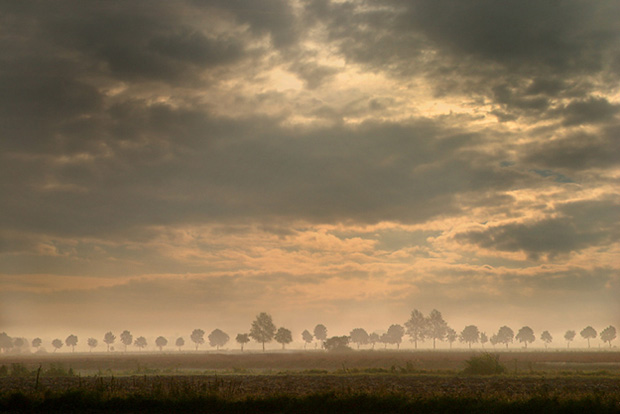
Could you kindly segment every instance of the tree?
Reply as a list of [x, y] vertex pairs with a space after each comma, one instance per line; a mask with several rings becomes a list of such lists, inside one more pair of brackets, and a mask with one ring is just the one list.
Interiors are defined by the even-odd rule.
[[597, 334], [596, 330], [590, 326], [585, 327], [580, 333], [581, 336], [588, 341], [588, 348], [590, 348], [590, 339], [592, 339], [596, 338]]
[[403, 337], [404, 336], [405, 330], [401, 325], [397, 324], [393, 324], [388, 328], [385, 340], [387, 340], [387, 343], [396, 345], [398, 350]]
[[96, 347], [97, 347], [98, 343], [97, 339], [91, 337], [87, 339], [87, 345], [89, 346], [90, 350], [91, 353], [92, 351], [92, 349]]
[[412, 342], [414, 343], [415, 349], [417, 349], [418, 341], [424, 341], [427, 330], [427, 320], [421, 312], [416, 309], [414, 309], [411, 314], [410, 319], [405, 323], [406, 331], [407, 335], [410, 336]]
[[433, 309], [429, 315], [426, 321], [427, 329], [426, 335], [433, 340], [433, 349], [437, 348], [436, 347], [436, 340], [443, 341], [446, 336], [448, 328], [447, 324], [443, 318], [441, 313], [437, 310]]
[[209, 343], [211, 347], [215, 346], [218, 351], [221, 346], [223, 346], [228, 342], [230, 338], [228, 334], [219, 329], [215, 329], [210, 333], [208, 337]]
[[264, 312], [261, 312], [252, 323], [250, 331], [249, 336], [257, 342], [262, 343], [263, 353], [265, 350], [265, 343], [271, 342], [273, 339], [276, 331], [276, 327], [274, 324], [270, 315]]
[[288, 344], [292, 342], [292, 335], [291, 331], [283, 327], [280, 327], [277, 331], [275, 335], [275, 339], [278, 343], [282, 344], [282, 349], [285, 349], [285, 345]]
[[196, 352], [198, 349], [199, 345], [203, 344], [205, 342], [204, 337], [205, 332], [201, 329], [194, 329], [191, 335], [190, 334], [190, 338], [195, 344]]
[[480, 342], [482, 346], [483, 350], [484, 348], [484, 344], [489, 341], [488, 337], [487, 337], [486, 333], [482, 332], [480, 334]]
[[236, 336], [236, 342], [240, 344], [241, 346], [241, 350], [243, 353], [244, 345], [249, 342], [250, 342], [249, 334], [246, 333], [242, 334], [241, 333]]
[[126, 353], [127, 349], [127, 346], [131, 345], [133, 342], [133, 335], [128, 330], [124, 330], [121, 334], [120, 336], [120, 340], [121, 342], [124, 346], [124, 350]]
[[73, 335], [70, 335], [66, 338], [65, 343], [69, 348], [69, 345], [72, 349], [72, 352], [74, 352], [74, 349], [78, 342], [78, 338], [77, 336], [72, 334]]
[[159, 347], [160, 352], [162, 352], [163, 348], [164, 347], [168, 344], [168, 340], [164, 337], [163, 336], [159, 336], [158, 338], [157, 336], [155, 343], [157, 347]]
[[548, 344], [552, 342], [553, 339], [551, 333], [550, 335], [549, 331], [543, 331], [541, 334], [540, 340], [541, 339], [544, 343], [546, 349], [548, 345]]
[[176, 345], [179, 349], [179, 353], [181, 350], [181, 346], [182, 348], [185, 344], [184, 338], [180, 337], [178, 338], [177, 338], [175, 342], [175, 347]]
[[0, 349], [2, 352], [6, 352], [10, 349], [13, 348], [13, 339], [4, 332], [0, 332]]
[[350, 341], [357, 344], [357, 349], [359, 349], [360, 345], [364, 345], [368, 343], [369, 336], [367, 332], [362, 328], [354, 328], [350, 333]]
[[54, 351], [55, 352], [63, 346], [63, 342], [59, 339], [54, 339], [52, 342], [52, 346], [55, 348]]
[[37, 338], [39, 337], [35, 338], [34, 338], [31, 343], [32, 347], [37, 348], [37, 349], [41, 346], [42, 342], [41, 338]]
[[335, 336], [325, 340], [323, 346], [328, 351], [349, 351], [352, 349], [348, 346], [349, 340], [349, 336]]
[[107, 344], [107, 350], [109, 353], [110, 349], [110, 345], [111, 345], [115, 342], [116, 338], [115, 335], [112, 334], [112, 332], [107, 332], [104, 336], [103, 342]]
[[497, 342], [500, 343], [505, 344], [506, 348], [508, 348], [508, 344], [513, 342], [514, 337], [514, 333], [512, 329], [506, 326], [502, 326], [498, 331], [497, 336]]
[[564, 337], [567, 342], [567, 348], [571, 347], [570, 346], [570, 341], [571, 343], [574, 339], [576, 335], [576, 332], [573, 330], [569, 330], [565, 333]]
[[479, 341], [480, 335], [478, 328], [474, 325], [469, 325], [464, 328], [460, 335], [460, 340], [463, 342], [468, 343], [470, 350], [471, 348], [472, 343], [476, 343]]
[[452, 344], [458, 339], [458, 335], [456, 331], [454, 329], [450, 328], [449, 327], [446, 334], [446, 338], [449, 343], [450, 347], [451, 350], [452, 348]]
[[376, 343], [380, 341], [380, 336], [376, 333], [372, 332], [374, 333], [369, 334], [368, 343], [372, 344], [372, 348], [374, 351], [375, 345]]
[[611, 348], [611, 343], [615, 338], [616, 340], [616, 329], [615, 327], [610, 325], [606, 328], [600, 333], [600, 337], [603, 342], [605, 342], [609, 343], [609, 347]]
[[313, 340], [313, 336], [308, 330], [304, 330], [301, 335], [303, 340], [304, 340], [304, 349], [306, 349], [306, 345], [312, 342]]
[[533, 331], [529, 326], [525, 326], [520, 329], [515, 338], [516, 339], [520, 342], [525, 344], [525, 348], [527, 349], [528, 343], [531, 343], [535, 341], [535, 336]]
[[323, 324], [319, 324], [317, 325], [316, 325], [313, 332], [314, 336], [317, 341], [325, 341], [327, 338], [327, 329]]
[[145, 337], [141, 336], [135, 339], [134, 345], [136, 346], [141, 350], [147, 346], [147, 341]]
[[494, 349], [495, 347], [495, 345], [499, 343], [497, 334], [494, 334], [490, 337], [489, 341], [493, 347]]

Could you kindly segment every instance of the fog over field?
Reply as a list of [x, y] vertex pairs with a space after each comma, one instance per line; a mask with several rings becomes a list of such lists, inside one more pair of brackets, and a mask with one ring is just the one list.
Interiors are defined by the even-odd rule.
[[231, 336], [230, 348], [260, 312], [270, 313], [276, 326], [289, 328], [299, 349], [302, 331], [324, 323], [331, 335], [347, 335], [354, 327], [384, 333], [392, 323], [404, 325], [415, 308], [427, 315], [436, 308], [457, 332], [472, 324], [490, 336], [505, 324], [515, 331], [530, 325], [538, 339], [545, 329], [554, 335], [554, 347], [565, 347], [564, 332], [576, 330], [575, 347], [588, 346], [578, 333], [589, 324], [599, 332], [610, 325], [620, 328], [620, 4], [615, 0], [516, 1], [450, 0], [344, 0], [0, 1], [0, 331], [14, 337], [54, 339], [78, 334], [83, 352], [89, 335], [102, 340], [105, 331], [146, 336], [152, 349], [155, 336], [188, 338], [193, 329], [222, 329]]

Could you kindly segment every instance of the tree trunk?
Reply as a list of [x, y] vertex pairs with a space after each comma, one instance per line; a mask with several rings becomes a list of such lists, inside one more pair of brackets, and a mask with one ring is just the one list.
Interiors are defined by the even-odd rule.
[[262, 342], [262, 349], [264, 353], [265, 351], [265, 342]]
[[437, 339], [433, 338], [433, 349], [436, 349], [436, 340]]

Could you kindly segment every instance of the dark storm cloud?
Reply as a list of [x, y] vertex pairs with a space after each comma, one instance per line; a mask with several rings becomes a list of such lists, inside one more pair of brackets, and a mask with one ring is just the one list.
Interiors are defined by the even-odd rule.
[[580, 251], [592, 246], [606, 246], [620, 240], [620, 226], [617, 219], [620, 208], [620, 201], [616, 198], [609, 199], [574, 202], [559, 205], [555, 211], [556, 215], [542, 220], [491, 226], [483, 230], [476, 230], [460, 233], [455, 236], [457, 241], [475, 244], [483, 248], [509, 252], [525, 252], [530, 259], [537, 260], [541, 256], [545, 255], [551, 258], [557, 255]]

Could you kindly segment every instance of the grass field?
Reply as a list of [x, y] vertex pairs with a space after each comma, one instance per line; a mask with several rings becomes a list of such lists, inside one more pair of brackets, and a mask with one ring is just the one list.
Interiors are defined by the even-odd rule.
[[505, 374], [484, 376], [462, 374], [467, 361], [480, 353], [466, 352], [403, 352], [364, 351], [343, 353], [310, 352], [225, 354], [208, 353], [56, 355], [3, 356], [0, 360], [0, 410], [7, 412], [107, 412], [340, 412], [416, 412], [425, 413], [448, 412], [599, 412], [620, 413], [620, 352], [499, 352], [499, 360], [507, 369]]

